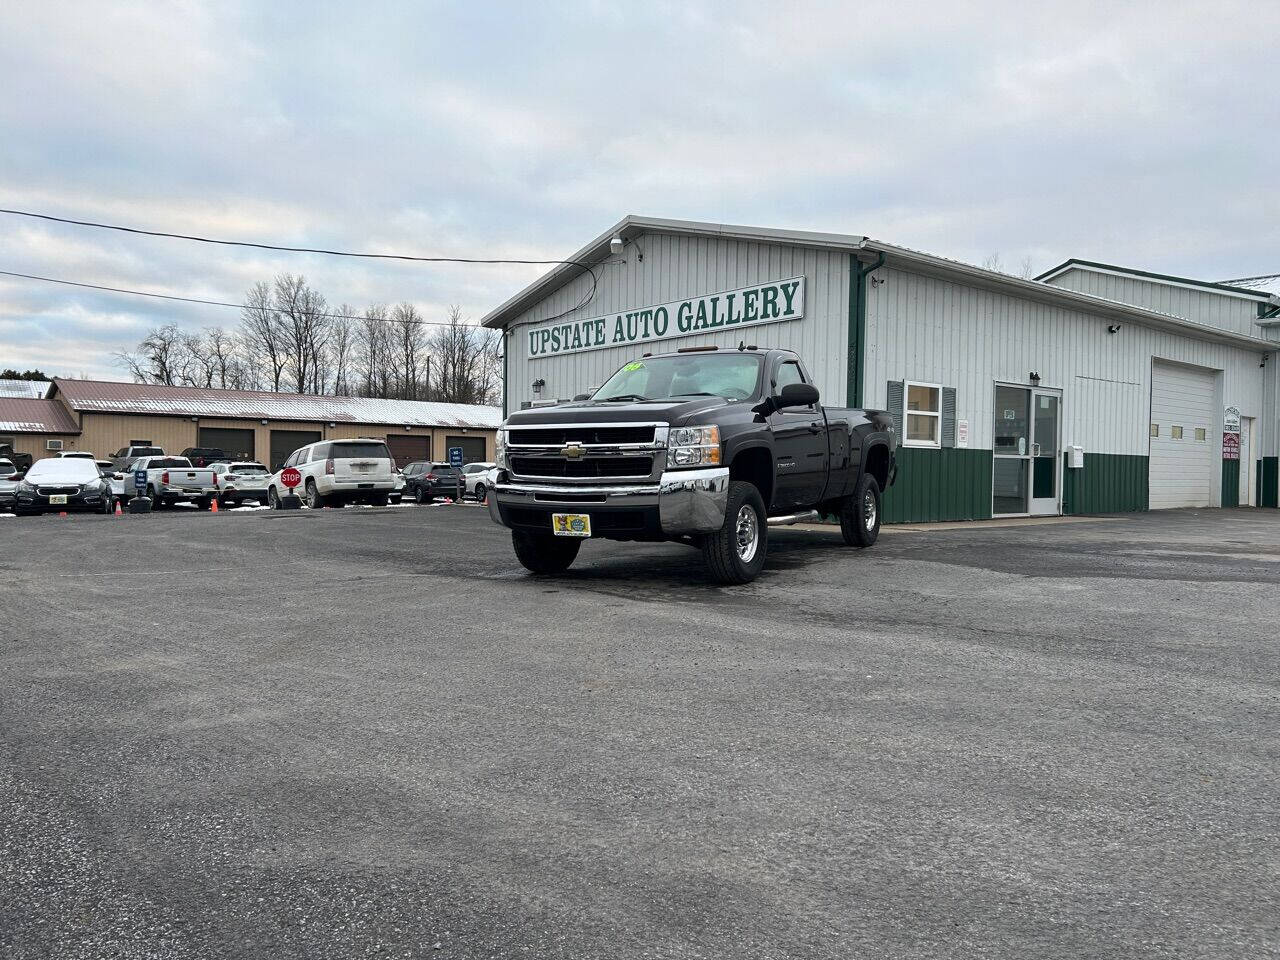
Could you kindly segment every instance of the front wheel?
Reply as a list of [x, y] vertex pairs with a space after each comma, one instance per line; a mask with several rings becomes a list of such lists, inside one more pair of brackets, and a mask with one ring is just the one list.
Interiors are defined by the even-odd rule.
[[557, 537], [549, 533], [536, 533], [527, 531], [513, 530], [512, 535], [513, 547], [519, 562], [527, 569], [536, 574], [553, 575], [564, 573], [575, 560], [581, 545], [581, 539]]
[[841, 505], [840, 514], [841, 531], [847, 545], [863, 548], [871, 547], [878, 538], [881, 522], [881, 495], [879, 485], [875, 478], [868, 474], [862, 477], [853, 496], [846, 498]]
[[768, 533], [766, 511], [759, 491], [753, 484], [742, 481], [730, 481], [725, 519], [719, 530], [704, 536], [701, 547], [705, 565], [713, 580], [726, 584], [743, 584], [754, 580], [763, 568], [766, 558]]
[[475, 499], [478, 503], [484, 503], [487, 498], [487, 489], [484, 483], [477, 483], [474, 491]]

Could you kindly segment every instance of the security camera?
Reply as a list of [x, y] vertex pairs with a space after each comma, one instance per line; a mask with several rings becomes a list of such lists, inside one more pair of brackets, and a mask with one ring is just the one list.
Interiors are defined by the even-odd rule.
[[1108, 331], [1110, 334], [1114, 334], [1118, 333], [1122, 326], [1118, 324], [1113, 324], [1108, 326]]
[[614, 236], [610, 241], [610, 252], [614, 255], [621, 255], [624, 248], [624, 241], [619, 236]]

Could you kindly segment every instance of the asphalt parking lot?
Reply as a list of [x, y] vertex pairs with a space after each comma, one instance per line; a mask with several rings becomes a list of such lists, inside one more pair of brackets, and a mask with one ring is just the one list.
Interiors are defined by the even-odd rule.
[[481, 508], [438, 508], [0, 520], [0, 957], [1256, 957], [1280, 955], [1280, 590], [1280, 511], [1183, 511], [1077, 523], [886, 532], [875, 550], [857, 553], [826, 531], [775, 530], [766, 574], [748, 587], [709, 587], [695, 552], [679, 546], [588, 543], [565, 579], [527, 577]]

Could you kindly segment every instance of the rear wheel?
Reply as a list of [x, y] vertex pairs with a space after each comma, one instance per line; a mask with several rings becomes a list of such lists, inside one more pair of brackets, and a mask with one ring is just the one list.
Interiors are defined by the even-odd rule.
[[274, 510], [282, 510], [282, 505], [278, 493], [275, 487], [270, 487], [268, 493], [268, 506]]
[[742, 584], [754, 580], [763, 568], [767, 552], [768, 533], [764, 503], [757, 488], [753, 484], [742, 481], [730, 481], [725, 519], [720, 529], [704, 536], [702, 550], [705, 565], [713, 580], [726, 584]]
[[477, 483], [475, 489], [475, 498], [477, 502], [482, 503], [486, 501], [487, 497], [487, 490], [484, 483]]
[[518, 560], [527, 569], [536, 574], [553, 575], [564, 573], [574, 562], [581, 546], [581, 540], [572, 538], [561, 538], [549, 533], [537, 533], [528, 531], [512, 530], [513, 546]]
[[388, 494], [384, 494], [376, 495], [370, 498], [369, 503], [374, 506], [379, 506], [384, 507], [388, 505], [389, 501]]
[[871, 547], [877, 541], [881, 522], [881, 496], [878, 483], [875, 478], [868, 474], [861, 479], [854, 495], [845, 499], [841, 505], [840, 516], [841, 530], [846, 544], [862, 548]]
[[324, 496], [320, 495], [314, 481], [309, 479], [307, 482], [305, 490], [306, 503], [309, 509], [319, 509], [326, 505]]

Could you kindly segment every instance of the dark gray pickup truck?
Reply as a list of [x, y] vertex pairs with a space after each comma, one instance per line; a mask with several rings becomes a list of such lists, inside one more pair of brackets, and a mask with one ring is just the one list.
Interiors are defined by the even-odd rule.
[[676, 541], [700, 548], [711, 578], [721, 583], [744, 583], [756, 578], [765, 564], [769, 523], [794, 522], [818, 513], [838, 515], [846, 543], [863, 548], [872, 545], [879, 535], [881, 492], [894, 481], [897, 440], [890, 415], [882, 411], [824, 407], [800, 358], [791, 351], [741, 346], [737, 349], [696, 348], [643, 357], [626, 364], [589, 398], [512, 414], [498, 433], [496, 485], [488, 500], [492, 520], [511, 529], [517, 559], [533, 573], [560, 574], [572, 564], [584, 539]]

